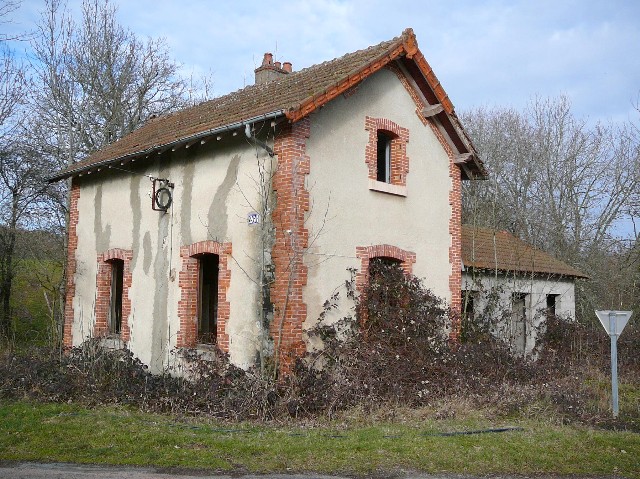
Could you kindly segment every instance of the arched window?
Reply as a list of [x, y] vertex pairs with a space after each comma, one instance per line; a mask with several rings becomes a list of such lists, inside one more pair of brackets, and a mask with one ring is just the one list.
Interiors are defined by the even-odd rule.
[[107, 335], [118, 335], [122, 341], [127, 342], [130, 338], [130, 331], [129, 324], [131, 309], [131, 301], [129, 297], [129, 292], [132, 282], [132, 274], [130, 268], [133, 252], [119, 248], [114, 248], [98, 254], [97, 262], [95, 316], [94, 337], [101, 337]]
[[179, 283], [181, 290], [181, 295], [178, 306], [178, 314], [180, 321], [180, 328], [177, 335], [177, 347], [195, 347], [199, 344], [216, 344], [222, 351], [229, 352], [229, 337], [227, 333], [227, 325], [230, 315], [230, 304], [227, 297], [227, 292], [230, 285], [231, 273], [229, 266], [232, 250], [232, 243], [222, 243], [208, 240], [181, 247], [182, 268], [179, 274]]
[[365, 162], [368, 168], [369, 189], [401, 196], [406, 196], [406, 181], [409, 170], [409, 159], [407, 155], [407, 144], [409, 140], [409, 130], [400, 126], [393, 121], [383, 118], [365, 117], [365, 128], [369, 133], [369, 140], [365, 148]]

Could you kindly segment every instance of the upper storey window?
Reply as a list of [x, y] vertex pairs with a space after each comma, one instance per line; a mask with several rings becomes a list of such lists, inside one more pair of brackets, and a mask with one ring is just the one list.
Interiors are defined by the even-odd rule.
[[393, 136], [387, 132], [380, 130], [377, 133], [377, 181], [387, 183], [391, 183], [391, 145], [393, 138]]
[[409, 171], [409, 160], [406, 154], [406, 145], [409, 139], [409, 130], [398, 125], [393, 121], [382, 118], [376, 118], [366, 117], [365, 129], [369, 131], [369, 141], [366, 148], [365, 159], [369, 172], [369, 189], [406, 197], [406, 178]]

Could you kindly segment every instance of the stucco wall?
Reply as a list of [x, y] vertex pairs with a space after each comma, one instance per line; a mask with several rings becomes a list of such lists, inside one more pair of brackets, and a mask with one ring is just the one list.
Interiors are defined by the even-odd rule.
[[[509, 317], [512, 305], [512, 293], [518, 293], [525, 294], [526, 318], [526, 336], [525, 353], [531, 352], [535, 346], [538, 333], [545, 318], [545, 314], [547, 295], [558, 295], [556, 299], [556, 315], [571, 318], [575, 318], [575, 283], [572, 279], [511, 274], [499, 274], [498, 276], [482, 273], [465, 272], [462, 279], [463, 285], [463, 290], [475, 292], [473, 303], [474, 314], [479, 320], [481, 315], [489, 315], [493, 321], [498, 323], [495, 331], [498, 336], [508, 339], [509, 333]], [[489, 292], [495, 292], [499, 301], [496, 306], [490, 306], [488, 296]]]
[[[391, 245], [417, 254], [413, 272], [440, 297], [450, 300], [449, 281], [451, 270], [449, 259], [449, 220], [451, 215], [449, 192], [452, 187], [448, 156], [429, 126], [425, 126], [415, 113], [416, 105], [394, 72], [384, 68], [364, 81], [347, 96], [341, 96], [311, 115], [311, 127], [306, 149], [311, 165], [306, 184], [312, 200], [305, 225], [309, 231], [309, 248], [305, 258], [308, 274], [304, 297], [308, 310], [307, 327], [318, 318], [324, 302], [350, 278], [347, 268], [360, 269], [361, 262], [356, 256], [356, 247], [385, 244]], [[365, 129], [365, 117], [383, 118], [409, 130], [409, 140], [406, 146], [406, 154], [409, 159], [409, 171], [406, 181], [406, 196], [399, 196], [369, 189], [369, 171], [365, 159], [365, 149], [370, 135]], [[338, 317], [349, 312], [345, 309], [332, 313], [330, 317]]]
[[[201, 241], [210, 240], [233, 243], [233, 257], [229, 262], [231, 281], [227, 295], [231, 308], [227, 330], [230, 354], [234, 363], [245, 366], [253, 362], [257, 352], [259, 297], [253, 281], [258, 277], [257, 259], [260, 251], [260, 229], [247, 225], [247, 214], [257, 208], [260, 202], [255, 182], [258, 178], [256, 151], [241, 135], [234, 137], [227, 135], [212, 146], [206, 145], [168, 152], [119, 167], [130, 172], [112, 170], [80, 178], [77, 262], [75, 281], [73, 340], [75, 346], [92, 335], [96, 292], [97, 255], [113, 247], [134, 251], [131, 262], [132, 284], [129, 292], [132, 308], [129, 323], [131, 333], [129, 348], [155, 371], [167, 366], [172, 359], [179, 327], [178, 308], [180, 293], [178, 278], [181, 266], [180, 247]], [[167, 213], [152, 211], [150, 195], [152, 184], [144, 175], [166, 178], [175, 183], [172, 206]], [[258, 150], [260, 158], [266, 157], [264, 151]]]
[[[249, 144], [239, 131], [237, 137], [226, 135], [203, 146], [162, 153], [121, 167], [130, 171], [110, 170], [77, 179], [80, 186], [77, 261], [75, 283], [73, 341], [76, 345], [93, 334], [95, 318], [97, 255], [114, 248], [132, 251], [131, 314], [127, 319], [130, 329], [129, 348], [156, 372], [171, 364], [180, 326], [180, 247], [208, 240], [232, 244], [232, 256], [227, 263], [232, 275], [226, 300], [231, 304], [227, 331], [231, 361], [243, 367], [253, 363], [260, 345], [258, 265], [261, 229], [247, 225], [247, 213], [259, 209], [257, 152], [263, 160], [267, 153]], [[348, 268], [360, 269], [362, 262], [355, 248], [387, 244], [407, 252], [413, 272], [440, 297], [451, 301], [450, 280], [452, 273], [449, 254], [452, 182], [449, 157], [431, 128], [416, 115], [416, 105], [395, 72], [383, 68], [353, 89], [311, 114], [309, 135], [304, 150], [310, 161], [310, 172], [304, 179], [310, 207], [304, 214], [309, 246], [302, 261], [308, 270], [307, 283], [301, 290], [308, 313], [305, 326], [310, 326], [321, 313], [323, 303], [350, 278]], [[365, 162], [365, 150], [371, 134], [365, 129], [367, 117], [387, 120], [408, 131], [406, 147], [407, 169], [405, 196], [370, 190], [369, 166]], [[172, 206], [166, 214], [151, 210], [151, 183], [145, 175], [166, 178], [175, 183]], [[349, 302], [332, 317], [349, 314]]]

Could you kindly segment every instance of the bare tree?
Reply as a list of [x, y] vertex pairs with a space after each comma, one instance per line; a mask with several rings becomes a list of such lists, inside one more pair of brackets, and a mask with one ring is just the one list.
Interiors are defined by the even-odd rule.
[[[14, 54], [4, 40], [0, 40], [0, 338], [8, 338], [11, 328], [10, 305], [9, 301], [15, 268], [12, 260], [15, 248], [17, 226], [21, 215], [23, 186], [20, 178], [22, 163], [15, 164], [16, 154], [20, 147], [19, 131], [23, 114], [23, 107], [27, 84], [23, 67], [16, 60]], [[11, 4], [0, 8], [0, 19], [11, 10]]]
[[32, 43], [35, 58], [33, 64], [37, 86], [34, 104], [43, 127], [49, 134], [44, 137], [46, 149], [63, 161], [74, 162], [118, 139], [142, 125], [149, 117], [170, 112], [187, 104], [187, 85], [177, 74], [179, 66], [169, 59], [167, 47], [163, 41], [155, 39], [141, 40], [132, 32], [121, 26], [116, 20], [116, 9], [109, 0], [83, 0], [81, 21], [76, 23], [61, 0], [48, 0], [38, 28], [39, 34]]
[[[118, 139], [143, 124], [150, 116], [163, 114], [188, 104], [186, 83], [177, 75], [178, 65], [170, 60], [167, 48], [162, 40], [142, 40], [116, 22], [116, 9], [109, 0], [83, 0], [81, 20], [75, 22], [62, 0], [47, 0], [37, 34], [32, 41], [33, 56], [28, 71], [16, 61], [15, 56], [8, 46], [9, 35], [0, 33], [0, 337], [10, 337], [12, 323], [11, 294], [17, 266], [16, 243], [21, 229], [45, 228], [59, 234], [66, 221], [66, 184], [46, 186], [46, 176], [66, 164], [74, 162]], [[0, 25], [11, 21], [9, 15], [20, 6], [20, 1], [7, 1], [0, 6]], [[62, 301], [49, 301], [60, 306]]]
[[[0, 26], [12, 23], [10, 16], [10, 14], [17, 10], [21, 4], [21, 0], [4, 0], [0, 5]], [[21, 35], [10, 35], [5, 32], [0, 32], [0, 42], [5, 42], [22, 38], [24, 37]]]
[[574, 116], [568, 98], [534, 99], [524, 112], [501, 108], [473, 110], [462, 115], [471, 135], [490, 170], [490, 179], [484, 182], [471, 182], [464, 185], [463, 200], [464, 221], [499, 229], [506, 229], [534, 245], [551, 253], [591, 275], [595, 280], [582, 291], [581, 299], [584, 311], [613, 296], [609, 292], [611, 284], [604, 278], [597, 278], [609, 262], [603, 259], [620, 253], [620, 238], [615, 226], [629, 219], [634, 196], [640, 187], [638, 171], [638, 143], [629, 125], [599, 124], [592, 127]]

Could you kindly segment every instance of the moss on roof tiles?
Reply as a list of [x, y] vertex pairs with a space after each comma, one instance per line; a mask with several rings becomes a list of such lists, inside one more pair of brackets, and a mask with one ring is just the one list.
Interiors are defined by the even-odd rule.
[[132, 133], [94, 153], [85, 160], [74, 165], [67, 170], [79, 170], [91, 165], [149, 150], [200, 134], [210, 130], [280, 110], [289, 111], [297, 109], [305, 100], [323, 93], [333, 86], [366, 66], [372, 61], [382, 56], [400, 41], [401, 36], [371, 47], [285, 75], [281, 78], [265, 84], [253, 85], [191, 107], [150, 120]]
[[505, 231], [497, 231], [485, 228], [462, 225], [462, 256], [465, 267], [490, 270], [498, 270], [504, 272], [513, 272], [555, 275], [580, 278], [587, 278], [588, 276], [576, 269], [551, 255], [528, 244]]

